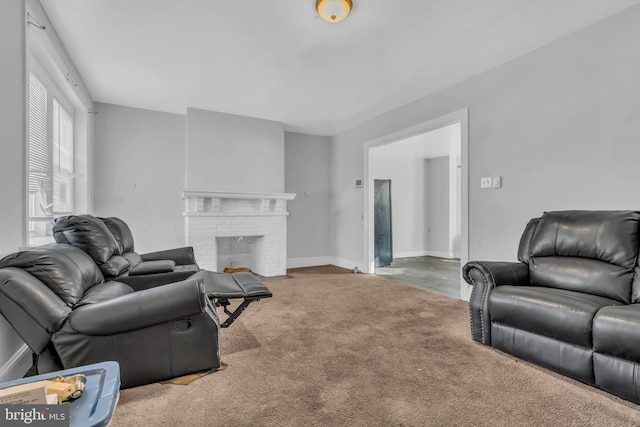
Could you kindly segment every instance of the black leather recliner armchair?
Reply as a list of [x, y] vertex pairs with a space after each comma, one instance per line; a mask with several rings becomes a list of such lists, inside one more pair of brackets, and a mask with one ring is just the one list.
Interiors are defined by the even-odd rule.
[[640, 403], [640, 268], [638, 261], [640, 242], [640, 211], [555, 211], [531, 220], [527, 225], [521, 238], [518, 253], [518, 262], [469, 262], [463, 268], [463, 278], [474, 287], [470, 300], [471, 330], [472, 339], [602, 389], [636, 403]]
[[205, 295], [202, 281], [196, 278], [135, 292], [128, 284], [115, 281], [106, 281], [93, 260], [81, 250], [67, 244], [55, 244], [12, 254], [0, 260], [0, 311], [37, 357], [35, 365], [39, 374], [109, 360], [119, 362], [122, 388], [136, 386], [204, 370], [218, 369], [220, 365], [218, 332], [219, 322], [214, 307]]

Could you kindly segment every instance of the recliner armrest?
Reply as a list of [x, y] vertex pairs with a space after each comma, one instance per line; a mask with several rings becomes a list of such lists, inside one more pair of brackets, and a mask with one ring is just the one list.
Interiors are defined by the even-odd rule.
[[136, 266], [129, 269], [128, 273], [130, 276], [152, 274], [164, 273], [173, 272], [176, 264], [173, 260], [163, 259], [164, 260], [148, 261], [143, 261], [136, 265]]
[[184, 265], [197, 264], [195, 258], [193, 247], [184, 247], [180, 248], [177, 248], [141, 254], [140, 255], [143, 261], [168, 260], [173, 260], [178, 265]]
[[202, 280], [190, 279], [184, 281], [156, 287], [121, 296], [104, 302], [85, 305], [74, 310], [68, 318], [68, 324], [74, 330], [85, 335], [112, 335], [144, 328], [204, 312], [207, 301]]
[[487, 345], [491, 345], [491, 319], [488, 307], [488, 295], [491, 290], [497, 286], [504, 285], [526, 285], [530, 283], [529, 274], [529, 265], [519, 262], [493, 262], [473, 261], [466, 264], [462, 269], [463, 277], [467, 283], [474, 285], [469, 303], [470, 307], [471, 327], [472, 339]]
[[528, 265], [520, 262], [499, 262], [477, 261], [471, 261], [464, 266], [462, 271], [464, 280], [471, 285], [475, 286], [482, 281], [487, 283], [492, 287], [503, 285], [522, 285], [529, 284], [529, 269]]

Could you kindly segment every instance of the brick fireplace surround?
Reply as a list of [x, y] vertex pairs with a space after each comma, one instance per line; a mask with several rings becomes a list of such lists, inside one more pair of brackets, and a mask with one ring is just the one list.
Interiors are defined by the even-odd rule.
[[[285, 193], [252, 193], [184, 191], [182, 196], [185, 201], [185, 232], [187, 245], [194, 247], [195, 256], [201, 268], [213, 271], [220, 271], [234, 261], [234, 257], [250, 264], [242, 266], [251, 268], [254, 272], [266, 277], [286, 275], [287, 208], [286, 202], [294, 199], [295, 194]], [[244, 240], [244, 250], [248, 249], [250, 253], [238, 254], [222, 252], [229, 249], [228, 239], [235, 241]]]

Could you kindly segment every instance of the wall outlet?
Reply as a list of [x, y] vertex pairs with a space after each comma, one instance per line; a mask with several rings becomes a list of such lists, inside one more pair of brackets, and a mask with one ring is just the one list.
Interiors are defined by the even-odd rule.
[[501, 188], [502, 186], [502, 177], [500, 176], [496, 177], [492, 177], [492, 188]]
[[481, 188], [491, 188], [492, 186], [492, 177], [482, 177], [481, 180]]

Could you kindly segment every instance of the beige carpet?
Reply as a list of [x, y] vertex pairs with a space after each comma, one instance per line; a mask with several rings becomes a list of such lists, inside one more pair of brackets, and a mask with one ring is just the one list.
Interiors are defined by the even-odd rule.
[[267, 281], [275, 297], [252, 304], [230, 328], [222, 330], [221, 355], [228, 369], [201, 377], [189, 385], [155, 384], [122, 391], [111, 426], [519, 426], [611, 426], [640, 425], [640, 407], [471, 341], [468, 326], [468, 305], [464, 302], [364, 274], [356, 274], [334, 267], [289, 270], [289, 278]]

